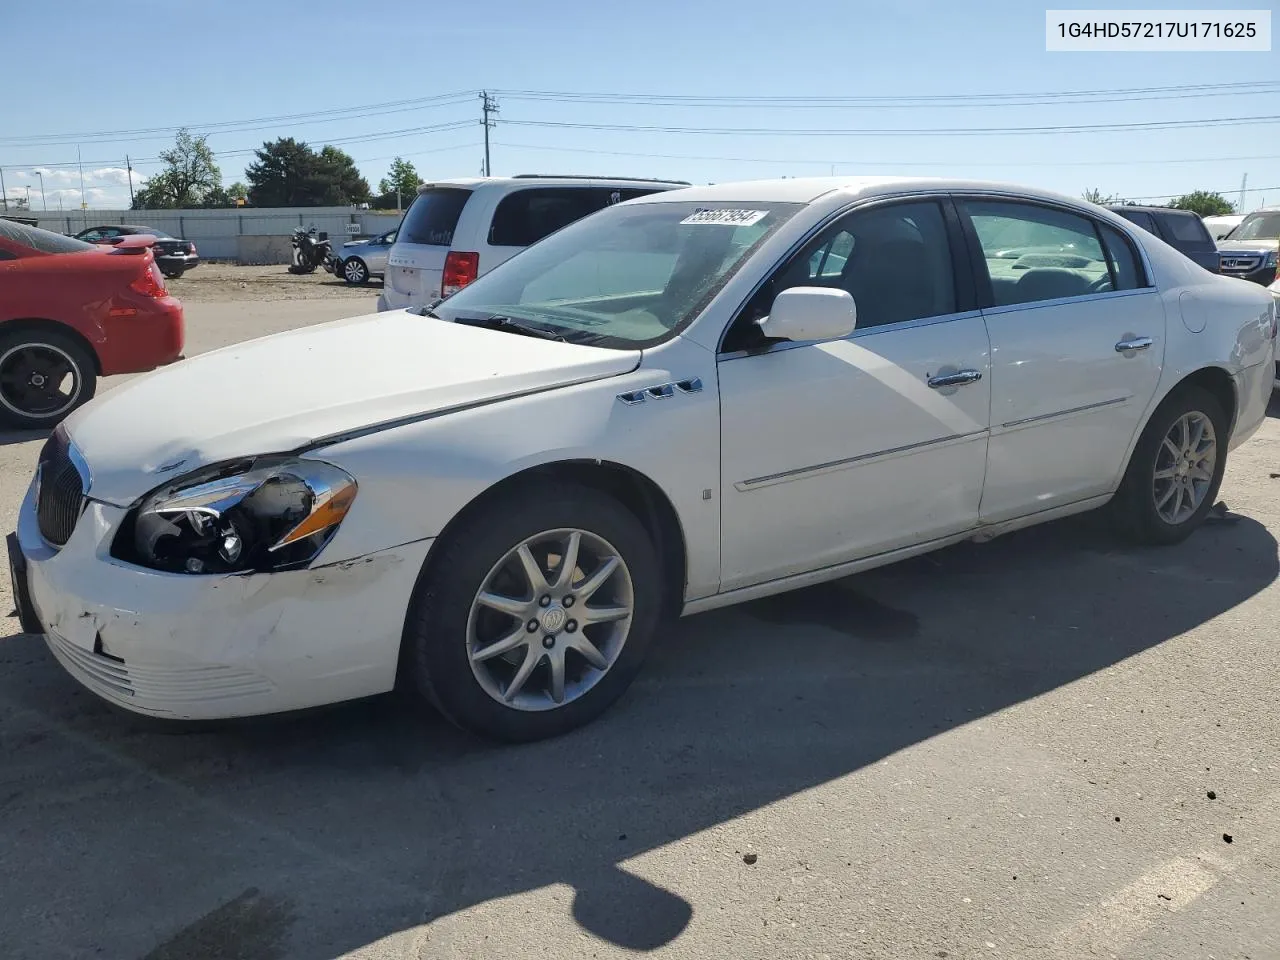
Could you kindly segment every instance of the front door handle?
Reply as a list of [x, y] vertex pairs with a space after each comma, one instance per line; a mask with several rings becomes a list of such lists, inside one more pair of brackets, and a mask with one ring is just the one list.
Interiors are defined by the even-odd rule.
[[983, 374], [977, 370], [968, 369], [959, 371], [955, 373], [930, 377], [927, 382], [929, 387], [935, 389], [970, 384], [981, 380]]
[[1147, 349], [1152, 346], [1154, 341], [1151, 337], [1142, 336], [1121, 340], [1115, 344], [1115, 351], [1122, 353]]

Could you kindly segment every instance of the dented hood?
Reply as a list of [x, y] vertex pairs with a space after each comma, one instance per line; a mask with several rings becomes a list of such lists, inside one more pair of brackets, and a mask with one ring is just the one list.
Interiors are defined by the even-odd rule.
[[466, 326], [395, 311], [302, 328], [200, 355], [112, 389], [74, 413], [66, 422], [67, 432], [89, 467], [91, 498], [125, 506], [167, 479], [211, 463], [242, 456], [291, 450], [336, 434], [540, 390], [623, 374], [636, 368], [641, 353], [575, 345]]

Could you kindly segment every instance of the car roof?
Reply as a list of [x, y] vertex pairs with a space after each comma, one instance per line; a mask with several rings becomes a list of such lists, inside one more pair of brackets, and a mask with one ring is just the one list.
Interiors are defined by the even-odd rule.
[[721, 183], [689, 187], [635, 200], [629, 203], [651, 203], [701, 201], [744, 201], [810, 203], [829, 195], [838, 194], [844, 198], [890, 196], [906, 192], [931, 191], [946, 191], [1010, 193], [1023, 197], [1086, 207], [1090, 205], [1078, 198], [1009, 182], [942, 178], [891, 176], [862, 176], [858, 177], [829, 177], [789, 178]]
[[687, 186], [683, 182], [657, 179], [653, 180], [627, 177], [593, 177], [573, 175], [544, 175], [534, 174], [509, 177], [474, 177], [444, 178], [422, 183], [418, 189], [419, 193], [438, 187], [453, 187], [475, 189], [484, 186], [509, 187], [528, 187], [542, 185], [580, 186], [585, 185], [616, 185], [620, 187], [647, 186], [665, 190]]
[[1158, 213], [1167, 214], [1199, 216], [1194, 211], [1168, 207], [1159, 206], [1124, 204], [1107, 205], [1107, 209], [1122, 215], [1125, 211], [1139, 211], [1154, 214]]

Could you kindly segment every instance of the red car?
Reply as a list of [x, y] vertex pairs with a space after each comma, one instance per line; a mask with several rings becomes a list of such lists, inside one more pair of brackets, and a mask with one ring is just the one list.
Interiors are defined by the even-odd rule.
[[104, 247], [0, 218], [0, 423], [12, 427], [31, 429], [51, 427], [94, 395], [97, 377], [147, 371], [181, 358], [184, 341], [183, 307], [168, 291], [145, 236], [127, 237], [115, 246]]

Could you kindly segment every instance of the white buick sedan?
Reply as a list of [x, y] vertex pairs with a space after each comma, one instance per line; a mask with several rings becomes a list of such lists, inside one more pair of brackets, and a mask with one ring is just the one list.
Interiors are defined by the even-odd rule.
[[1144, 544], [1172, 544], [1190, 535], [1213, 505], [1229, 452], [1264, 420], [1275, 364], [1277, 306], [1263, 287], [1209, 274], [1153, 236], [1099, 207], [1042, 191], [992, 183], [884, 178], [768, 181], [689, 188], [622, 203], [562, 229], [436, 306], [318, 325], [205, 354], [112, 390], [75, 413], [45, 446], [9, 547], [21, 616], [76, 679], [114, 704], [164, 718], [221, 718], [303, 708], [413, 686], [457, 724], [493, 737], [523, 741], [564, 732], [600, 714], [628, 688], [665, 617], [709, 610], [1106, 505], [1123, 532]]

